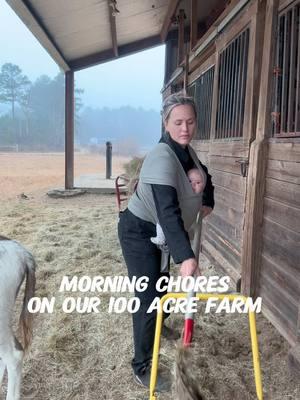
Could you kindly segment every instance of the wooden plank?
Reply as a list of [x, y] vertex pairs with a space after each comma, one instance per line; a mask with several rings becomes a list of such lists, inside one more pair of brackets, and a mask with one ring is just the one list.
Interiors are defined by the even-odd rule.
[[[300, 255], [300, 234], [287, 229], [276, 223], [270, 220], [265, 218], [263, 226], [263, 246], [262, 250], [264, 255], [274, 263], [279, 266], [279, 268], [294, 276], [295, 279], [300, 277], [299, 263]], [[300, 286], [298, 286], [298, 292], [300, 293]], [[296, 283], [299, 285], [299, 282]]]
[[210, 152], [209, 151], [209, 146], [210, 146], [209, 142], [205, 141], [197, 140], [193, 140], [191, 144], [194, 150], [198, 153]]
[[242, 140], [231, 141], [225, 142], [223, 141], [219, 142], [215, 140], [210, 142], [209, 147], [209, 151], [210, 155], [225, 156], [238, 157], [242, 158], [246, 158], [248, 157], [249, 147], [249, 142], [250, 141], [241, 139]]
[[190, 19], [191, 23], [190, 30], [190, 52], [196, 44], [198, 39], [197, 35], [198, 33], [198, 27], [197, 14], [198, 16], [197, 7], [198, 1], [196, 0], [190, 0], [191, 5], [190, 8], [191, 9], [190, 14]]
[[241, 241], [242, 237], [242, 233], [241, 226], [240, 227], [236, 225], [231, 225], [227, 220], [222, 217], [222, 215], [218, 215], [216, 212], [212, 212], [206, 220], [208, 221], [206, 222], [214, 226], [221, 231], [235, 244], [237, 248], [240, 248], [242, 243]]
[[271, 139], [269, 143], [269, 151], [268, 158], [274, 160], [278, 160], [294, 162], [299, 162], [300, 160], [300, 142], [296, 140], [292, 139], [285, 139], [285, 142], [273, 140]]
[[[86, 56], [71, 60], [68, 62], [73, 71], [78, 71], [85, 68], [100, 64], [109, 61], [116, 59], [116, 58], [112, 49], [109, 49]], [[150, 37], [126, 44], [118, 47], [119, 58], [124, 57], [128, 55], [133, 54], [139, 51], [149, 49], [156, 46], [161, 45], [160, 37], [157, 35]]]
[[238, 246], [238, 242], [235, 238], [230, 237], [227, 233], [223, 231], [223, 226], [225, 225], [219, 226], [217, 226], [214, 224], [212, 219], [211, 219], [207, 221], [206, 228], [206, 235], [210, 236], [215, 240], [221, 243], [221, 245], [230, 252], [235, 259], [240, 263], [241, 249], [239, 245]]
[[185, 95], [187, 95], [187, 92], [189, 83], [188, 79], [189, 75], [189, 59], [187, 53], [185, 57], [184, 74], [184, 79], [183, 86]]
[[259, 291], [258, 295], [262, 297], [263, 301], [262, 302], [262, 309], [263, 313], [279, 332], [291, 345], [295, 344], [296, 340], [295, 330], [295, 326], [291, 322], [285, 314], [281, 313], [281, 309], [278, 309], [277, 305], [274, 301], [273, 297], [270, 297], [268, 292], [267, 294], [264, 288]]
[[250, 23], [252, 18], [257, 14], [257, 10], [258, 6], [256, 1], [250, 2], [244, 6], [243, 10], [235, 17], [227, 29], [224, 29], [218, 37], [216, 41], [217, 43], [217, 49], [221, 51], [223, 49], [227, 46], [229, 42], [247, 27]]
[[256, 14], [251, 19], [249, 37], [248, 59], [247, 78], [247, 83], [245, 97], [245, 105], [243, 133], [243, 137], [252, 140], [255, 138], [258, 107], [258, 103], [257, 99], [259, 95], [260, 84], [259, 79], [255, 78], [261, 75], [261, 67], [263, 48], [264, 26], [266, 15], [266, 8], [264, 2], [257, 2], [257, 7]]
[[116, 17], [113, 13], [113, 10], [111, 6], [110, 7], [111, 0], [108, 0], [109, 16], [110, 26], [111, 34], [112, 46], [113, 52], [115, 57], [118, 57], [118, 47], [117, 40], [116, 21]]
[[277, 305], [278, 309], [285, 315], [286, 315], [292, 324], [292, 325], [296, 327], [298, 318], [298, 303], [295, 298], [290, 295], [287, 290], [284, 290], [277, 281], [272, 279], [271, 275], [267, 274], [261, 274], [260, 278], [260, 282], [261, 292], [265, 292], [268, 293], [269, 297], [272, 297]]
[[272, 160], [268, 160], [267, 175], [268, 178], [273, 178], [281, 181], [293, 183], [299, 185], [300, 183], [300, 163]]
[[280, 12], [285, 8], [292, 4], [292, 2], [293, 4], [295, 0], [279, 0], [279, 4], [278, 11]]
[[216, 193], [215, 198], [216, 203], [214, 209], [214, 213], [222, 218], [227, 221], [230, 225], [235, 226], [236, 224], [237, 229], [241, 230], [242, 229], [243, 219], [243, 213], [239, 211], [237, 211], [234, 205], [235, 204], [228, 204], [222, 203], [222, 197], [219, 197]]
[[180, 0], [169, 0], [169, 2], [167, 12], [163, 22], [160, 34], [161, 42], [165, 42], [168, 32], [172, 22], [172, 19], [177, 9], [180, 2]]
[[183, 9], [181, 9], [179, 10], [178, 21], [178, 52], [177, 65], [180, 66], [184, 59], [184, 52], [185, 48], [184, 47], [184, 21], [185, 13]]
[[[275, 43], [277, 20], [278, 0], [267, 0], [266, 5], [265, 21], [263, 25], [265, 29], [263, 35], [256, 40], [263, 40], [262, 62], [260, 83], [257, 126], [256, 131], [256, 139], [250, 146], [249, 165], [247, 183], [247, 195], [245, 207], [245, 220], [243, 242], [242, 265], [242, 293], [246, 295], [255, 296], [258, 286], [262, 239], [261, 227], [263, 219], [263, 207], [264, 189], [267, 159], [267, 135], [271, 128], [270, 114], [272, 107], [272, 96], [266, 96], [266, 93], [272, 93], [273, 77], [272, 73], [273, 63], [274, 41]], [[260, 6], [258, 12], [263, 12]]]
[[[215, 60], [216, 56], [215, 51], [213, 54], [208, 57], [205, 61], [201, 62], [201, 63], [197, 68], [192, 71], [194, 72], [190, 72], [189, 78], [189, 82], [192, 83], [197, 79], [204, 73], [214, 65], [215, 65]], [[190, 65], [190, 71], [192, 70], [191, 63]]]
[[299, 232], [299, 209], [271, 199], [265, 198], [264, 203], [264, 217], [265, 217], [295, 232]]
[[227, 275], [229, 275], [234, 282], [236, 283], [240, 277], [240, 271], [235, 268], [223, 257], [221, 253], [218, 252], [214, 246], [210, 244], [207, 240], [204, 240], [202, 244], [202, 252]]
[[210, 164], [211, 168], [212, 168], [219, 171], [232, 173], [237, 175], [241, 175], [241, 171], [240, 166], [236, 161], [237, 159], [233, 157], [226, 157], [216, 156], [212, 155], [214, 156], [210, 156]]
[[269, 276], [270, 279], [276, 281], [278, 285], [279, 285], [292, 296], [294, 296], [295, 300], [298, 304], [300, 296], [299, 289], [299, 282], [293, 274], [291, 269], [282, 268], [282, 266], [277, 264], [271, 259], [267, 255], [263, 254], [262, 256], [261, 275], [262, 276], [264, 275]]
[[213, 169], [210, 169], [210, 173], [212, 176], [213, 184], [221, 187], [226, 189], [227, 188], [242, 195], [244, 195], [245, 189], [245, 180], [242, 176], [236, 175], [232, 175], [234, 174], [223, 172], [225, 173], [220, 173], [220, 171], [217, 171]]
[[42, 19], [37, 15], [34, 8], [31, 3], [27, 0], [22, 1], [16, 0], [6, 0], [9, 5], [26, 25], [29, 29], [60, 67], [64, 72], [70, 70], [70, 66], [63, 53], [46, 27], [43, 23]]
[[[265, 197], [273, 199], [292, 206], [300, 208], [300, 186], [292, 183], [283, 182], [275, 179], [267, 178], [266, 181], [266, 188]], [[299, 213], [300, 215], [300, 210]]]
[[74, 71], [67, 71], [65, 74], [65, 189], [74, 189], [74, 112], [75, 108], [74, 101]]
[[233, 191], [228, 188], [220, 187], [222, 186], [215, 185], [215, 191], [214, 193], [220, 203], [221, 202], [225, 205], [229, 207], [233, 207], [234, 209], [242, 214], [243, 214], [244, 208], [244, 196], [237, 192]]
[[224, 245], [214, 233], [208, 228], [205, 236], [205, 240], [213, 246], [218, 252], [236, 271], [240, 271], [240, 262], [230, 250], [227, 246], [224, 246]]

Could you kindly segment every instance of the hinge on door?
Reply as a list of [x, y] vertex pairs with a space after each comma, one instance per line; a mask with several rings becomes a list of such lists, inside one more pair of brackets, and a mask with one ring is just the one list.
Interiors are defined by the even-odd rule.
[[247, 175], [247, 171], [249, 163], [248, 159], [239, 159], [241, 160], [236, 160], [235, 162], [240, 164], [241, 174], [244, 177], [248, 176]]

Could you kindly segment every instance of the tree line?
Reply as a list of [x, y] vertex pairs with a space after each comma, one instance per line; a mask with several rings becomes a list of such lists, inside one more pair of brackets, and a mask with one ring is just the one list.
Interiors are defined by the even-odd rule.
[[[11, 110], [0, 117], [0, 145], [17, 145], [24, 148], [32, 148], [42, 150], [46, 149], [55, 150], [62, 150], [64, 146], [64, 75], [60, 72], [53, 79], [43, 74], [32, 83], [27, 76], [23, 74], [20, 67], [11, 63], [2, 64], [0, 75], [0, 103], [8, 104]], [[76, 89], [76, 104], [77, 114], [82, 105], [80, 97], [82, 90]]]
[[[0, 146], [18, 145], [20, 150], [57, 151], [62, 151], [64, 147], [65, 111], [65, 81], [63, 73], [59, 73], [53, 79], [43, 74], [33, 82], [23, 73], [20, 67], [11, 63], [2, 64], [0, 75], [0, 104], [6, 104], [5, 114], [0, 115]], [[82, 99], [83, 89], [75, 88], [75, 141], [77, 146], [96, 146], [109, 140], [116, 144], [120, 149], [152, 146], [158, 139], [160, 132], [160, 116], [158, 112], [152, 110], [148, 111], [125, 106], [117, 109], [84, 107]]]

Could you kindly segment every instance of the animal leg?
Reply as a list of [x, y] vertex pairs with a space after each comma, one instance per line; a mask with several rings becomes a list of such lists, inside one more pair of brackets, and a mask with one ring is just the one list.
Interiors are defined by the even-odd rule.
[[0, 386], [1, 386], [3, 379], [5, 371], [6, 366], [5, 365], [5, 364], [1, 358], [0, 359]]
[[6, 400], [20, 400], [21, 385], [22, 373], [22, 367], [23, 357], [24, 353], [18, 341], [15, 338], [15, 347], [13, 344], [11, 347], [11, 352], [8, 353], [4, 359], [5, 364], [6, 363], [8, 375], [8, 387]]

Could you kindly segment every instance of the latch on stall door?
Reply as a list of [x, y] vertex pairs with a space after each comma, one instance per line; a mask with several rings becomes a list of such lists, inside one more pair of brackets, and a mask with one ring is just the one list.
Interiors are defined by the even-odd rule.
[[248, 159], [239, 159], [241, 160], [236, 160], [235, 162], [240, 164], [241, 171], [241, 175], [244, 177], [248, 176], [247, 175], [247, 171], [249, 163]]

